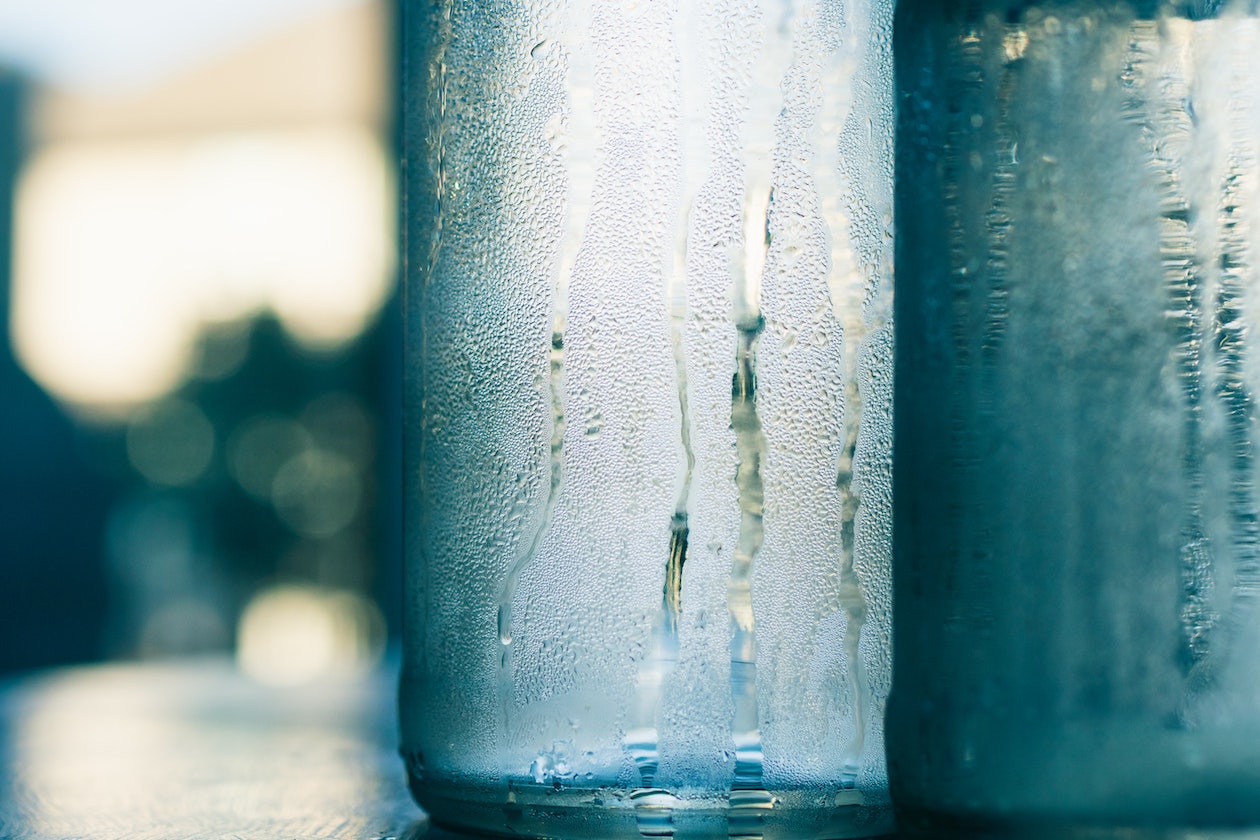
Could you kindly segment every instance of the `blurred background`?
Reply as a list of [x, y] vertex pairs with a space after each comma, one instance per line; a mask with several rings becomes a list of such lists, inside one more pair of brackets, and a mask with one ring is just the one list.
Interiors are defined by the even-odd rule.
[[400, 597], [400, 369], [393, 122], [394, 8], [381, 0], [0, 0], [0, 673], [78, 662], [231, 653], [246, 672], [263, 683], [290, 684], [361, 674], [375, 665], [398, 626]]

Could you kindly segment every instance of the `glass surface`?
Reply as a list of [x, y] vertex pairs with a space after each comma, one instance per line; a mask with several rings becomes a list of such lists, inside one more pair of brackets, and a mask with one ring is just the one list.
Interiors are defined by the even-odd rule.
[[406, 168], [408, 619], [402, 698], [404, 747], [416, 796], [438, 822], [493, 832], [556, 836], [635, 834], [863, 836], [889, 829], [881, 719], [890, 680], [891, 378], [891, 2], [550, 2], [429, 4], [405, 3], [404, 155]]
[[890, 771], [897, 803], [935, 820], [1046, 826], [1243, 826], [1260, 824], [1260, 506], [1256, 485], [1257, 295], [1255, 257], [1260, 109], [1260, 22], [1246, 4], [1219, 9], [1122, 2], [953, 2], [907, 0], [898, 7], [896, 513], [897, 666], [889, 717]]

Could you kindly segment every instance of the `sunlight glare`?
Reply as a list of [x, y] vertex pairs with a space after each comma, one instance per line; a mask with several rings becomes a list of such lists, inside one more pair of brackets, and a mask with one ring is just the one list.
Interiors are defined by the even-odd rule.
[[389, 175], [381, 142], [366, 128], [326, 127], [226, 134], [208, 138], [120, 143], [63, 143], [34, 156], [20, 183], [17, 204], [12, 316], [15, 351], [30, 375], [66, 402], [107, 410], [137, 404], [170, 392], [187, 376], [196, 339], [204, 327], [271, 310], [300, 345], [319, 350], [334, 349], [359, 335], [389, 295], [392, 279], [392, 220]]

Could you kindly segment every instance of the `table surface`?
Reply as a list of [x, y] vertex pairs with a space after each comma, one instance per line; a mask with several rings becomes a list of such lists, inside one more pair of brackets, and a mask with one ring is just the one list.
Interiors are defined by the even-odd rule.
[[102, 665], [34, 674], [0, 684], [0, 837], [16, 840], [62, 840], [66, 838], [110, 838], [282, 840], [411, 838], [435, 836], [406, 792], [403, 766], [396, 749], [395, 668], [387, 666], [357, 681], [290, 689], [261, 687], [241, 675], [230, 660], [217, 658], [156, 664]]
[[[406, 790], [404, 768], [396, 748], [396, 659], [358, 680], [284, 689], [258, 685], [241, 674], [229, 658], [209, 658], [149, 664], [116, 664], [55, 670], [0, 682], [0, 838], [7, 840], [426, 840], [471, 840], [468, 836], [431, 827]], [[1155, 830], [1142, 837], [1218, 839], [1221, 833], [1163, 834]], [[1260, 840], [1260, 832], [1226, 835], [1232, 840]]]

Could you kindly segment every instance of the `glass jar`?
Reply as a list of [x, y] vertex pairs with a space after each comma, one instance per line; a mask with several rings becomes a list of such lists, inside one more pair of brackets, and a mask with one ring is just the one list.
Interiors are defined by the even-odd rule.
[[891, 384], [891, 1], [705, 2], [413, 2], [403, 3], [407, 351], [406, 372], [407, 623], [401, 700], [403, 748], [416, 798], [439, 824], [492, 832], [554, 837], [685, 834], [848, 837], [883, 833], [890, 827], [881, 727], [890, 678]]
[[1130, 0], [902, 0], [897, 11], [897, 179], [896, 670], [888, 721], [893, 796], [913, 824], [1119, 827], [1260, 825], [1260, 497], [1257, 492], [1258, 291], [1255, 264], [1260, 113], [1260, 23], [1249, 3], [1188, 5]]

